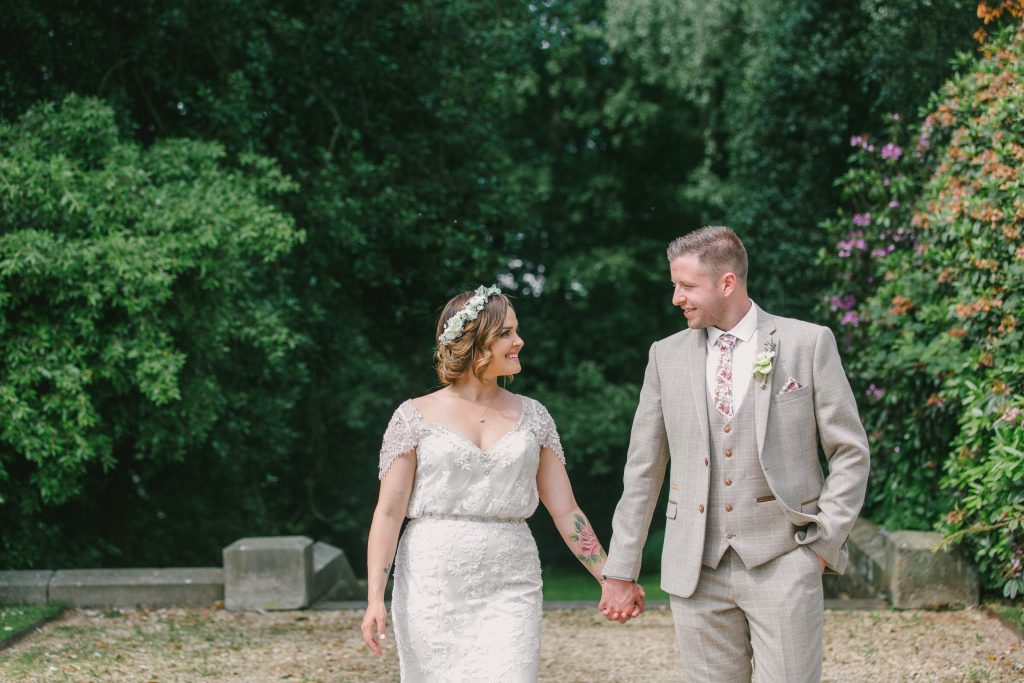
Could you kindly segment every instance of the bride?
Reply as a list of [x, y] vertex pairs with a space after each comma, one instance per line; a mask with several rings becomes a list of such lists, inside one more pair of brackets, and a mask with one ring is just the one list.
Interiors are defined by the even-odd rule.
[[[541, 570], [536, 545], [525, 521], [543, 501], [566, 544], [598, 581], [607, 555], [574, 499], [556, 426], [544, 406], [529, 397], [516, 395], [498, 386], [497, 378], [519, 374], [522, 340], [513, 306], [497, 287], [480, 287], [450, 299], [437, 322], [436, 369], [443, 389], [401, 403], [386, 429], [380, 456], [380, 492], [368, 538], [368, 605], [361, 627], [365, 643], [379, 656], [387, 619], [383, 596], [394, 558], [393, 617], [402, 681], [487, 681], [532, 682], [538, 679], [542, 597]], [[634, 607], [634, 617], [644, 609], [642, 597]], [[400, 528], [406, 516], [411, 519], [399, 541]]]

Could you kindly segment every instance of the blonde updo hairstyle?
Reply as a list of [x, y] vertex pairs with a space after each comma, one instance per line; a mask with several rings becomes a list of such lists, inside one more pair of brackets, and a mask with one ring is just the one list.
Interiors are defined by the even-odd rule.
[[[442, 386], [453, 385], [470, 371], [481, 381], [492, 359], [492, 354], [488, 347], [499, 338], [507, 313], [511, 308], [511, 303], [505, 294], [497, 294], [489, 297], [486, 303], [474, 320], [466, 320], [460, 337], [444, 345], [438, 345], [435, 352], [436, 370]], [[443, 334], [445, 323], [462, 310], [468, 300], [475, 295], [475, 291], [466, 291], [452, 298], [445, 306], [437, 322], [435, 340]]]

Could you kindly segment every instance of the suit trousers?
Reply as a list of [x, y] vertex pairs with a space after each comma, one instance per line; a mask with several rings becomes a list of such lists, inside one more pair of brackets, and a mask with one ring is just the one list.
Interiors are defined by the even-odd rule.
[[703, 566], [695, 592], [688, 599], [670, 595], [670, 602], [686, 683], [755, 681], [760, 682], [815, 682], [820, 680], [823, 643], [823, 590], [818, 558], [810, 548], [803, 545], [752, 569], [747, 569], [734, 550], [729, 549], [716, 569]]

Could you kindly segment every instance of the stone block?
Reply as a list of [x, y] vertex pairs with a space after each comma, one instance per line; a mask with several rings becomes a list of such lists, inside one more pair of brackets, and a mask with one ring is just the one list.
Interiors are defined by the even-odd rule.
[[77, 607], [133, 607], [138, 606], [157, 607], [210, 605], [223, 598], [223, 571], [219, 568], [168, 568], [148, 569], [136, 568], [112, 569], [57, 570], [49, 583], [49, 601], [62, 602]]
[[876, 599], [884, 597], [888, 593], [889, 581], [889, 564], [887, 532], [868, 520], [862, 518], [857, 521], [847, 540], [849, 562], [843, 575], [825, 575], [826, 580], [831, 580], [835, 594], [854, 599]]
[[313, 601], [325, 598], [336, 600], [354, 599], [360, 597], [359, 584], [352, 568], [343, 550], [323, 542], [316, 542], [314, 546], [314, 574]]
[[54, 570], [20, 570], [18, 571], [0, 571], [0, 604], [44, 604], [48, 602], [48, 590], [50, 582], [54, 574]]
[[257, 537], [240, 539], [223, 549], [225, 606], [230, 610], [278, 610], [301, 609], [309, 605], [312, 598], [314, 570], [314, 543], [305, 536]]
[[979, 580], [975, 567], [954, 548], [948, 547], [939, 551], [934, 551], [944, 537], [939, 533], [922, 531], [896, 531], [888, 534], [890, 587], [891, 606], [898, 609], [932, 609], [970, 606], [979, 603]]

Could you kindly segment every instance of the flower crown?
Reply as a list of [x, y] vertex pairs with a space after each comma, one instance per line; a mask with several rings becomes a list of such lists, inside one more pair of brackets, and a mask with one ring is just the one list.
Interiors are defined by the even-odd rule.
[[439, 346], [444, 346], [459, 338], [467, 321], [475, 320], [478, 316], [480, 311], [484, 308], [488, 300], [492, 296], [500, 293], [499, 287], [493, 285], [486, 288], [481, 285], [475, 291], [474, 295], [466, 302], [461, 310], [446, 321], [441, 335], [438, 339]]

